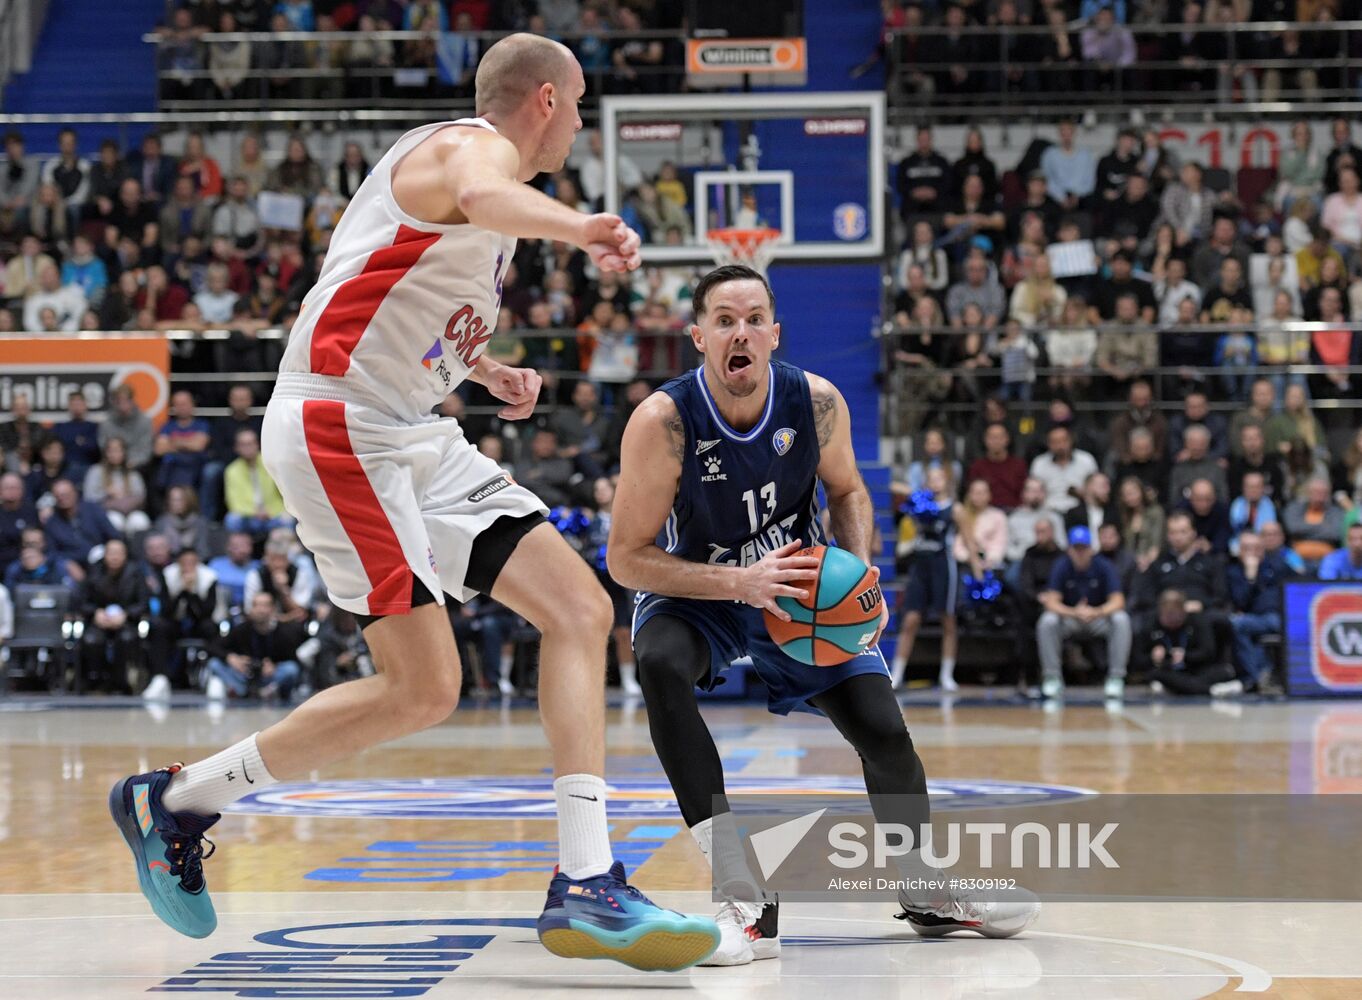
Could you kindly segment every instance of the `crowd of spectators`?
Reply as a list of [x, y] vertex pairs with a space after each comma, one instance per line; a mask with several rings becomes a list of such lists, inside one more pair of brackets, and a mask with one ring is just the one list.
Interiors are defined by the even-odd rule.
[[[126, 693], [134, 679], [151, 677], [146, 696], [160, 699], [181, 688], [201, 688], [212, 698], [255, 696], [288, 700], [297, 689], [312, 690], [373, 669], [353, 616], [332, 607], [259, 454], [259, 417], [252, 414], [250, 387], [231, 386], [228, 415], [205, 419], [196, 415], [194, 396], [181, 389], [172, 396], [170, 418], [156, 432], [126, 387], [117, 388], [107, 421], [93, 423], [80, 392], [70, 395], [68, 418], [45, 426], [33, 421], [27, 395], [15, 394], [8, 418], [0, 423], [0, 631], [0, 651], [13, 622], [14, 604], [26, 587], [62, 592], [78, 639], [71, 668], [79, 672], [83, 687]], [[631, 598], [607, 578], [604, 557], [622, 431], [630, 413], [651, 391], [652, 383], [638, 378], [623, 386], [612, 412], [604, 410], [594, 382], [579, 378], [572, 386], [570, 403], [516, 441], [495, 419], [464, 419], [480, 448], [552, 507], [550, 519], [607, 585], [617, 606], [616, 660], [625, 691], [638, 694], [626, 632]], [[483, 597], [465, 605], [450, 602], [450, 618], [464, 649], [474, 651], [465, 686], [510, 693], [533, 685], [532, 663], [516, 656], [534, 631], [497, 603]], [[440, 411], [449, 418], [465, 414], [457, 394]], [[208, 514], [199, 497], [211, 497], [222, 507]], [[67, 684], [65, 675], [40, 679]]]
[[[256, 133], [241, 134], [231, 163], [220, 163], [206, 152], [203, 135], [190, 131], [180, 157], [165, 153], [161, 136], [151, 132], [126, 156], [113, 139], [100, 142], [97, 163], [83, 157], [78, 132], [69, 128], [60, 133], [60, 154], [43, 162], [28, 154], [19, 132], [5, 136], [6, 157], [0, 162], [0, 253], [10, 254], [0, 277], [0, 331], [231, 330], [230, 340], [178, 340], [172, 345], [176, 373], [271, 370], [278, 365], [279, 341], [259, 337], [260, 331], [289, 327], [319, 271], [336, 225], [372, 165], [359, 141], [346, 142], [337, 163], [319, 163], [302, 134], [289, 137], [277, 162], [268, 158]], [[581, 373], [618, 387], [640, 373], [676, 372], [685, 350], [674, 335], [688, 318], [690, 269], [645, 269], [627, 279], [598, 274], [581, 251], [559, 243], [523, 239], [505, 279], [500, 329], [522, 328], [528, 338], [495, 346], [507, 356], [558, 373]], [[684, 186], [676, 182], [674, 168], [666, 164], [655, 177], [632, 168], [624, 217], [650, 240], [677, 240], [689, 227]], [[547, 193], [579, 209], [600, 205], [603, 194], [602, 144], [593, 130], [577, 166], [538, 180]], [[223, 405], [220, 387], [205, 389], [202, 404]]]
[[[1216, 421], [1203, 392], [1191, 392], [1171, 421], [1151, 405], [1150, 383], [1138, 380], [1129, 388], [1127, 405], [1100, 435], [1057, 400], [1032, 434], [1000, 397], [989, 397], [976, 427], [954, 441], [936, 425], [923, 432], [916, 459], [895, 487], [902, 502], [897, 546], [901, 573], [910, 572], [919, 528], [906, 501], [939, 469], [938, 481], [963, 498], [957, 503], [955, 555], [964, 579], [957, 617], [980, 623], [1003, 621], [1035, 644], [1045, 693], [1055, 697], [1062, 688], [1064, 640], [1102, 639], [1108, 648], [1100, 661], [1112, 682], [1124, 679], [1128, 664], [1176, 693], [1233, 694], [1255, 687], [1274, 690], [1270, 661], [1259, 640], [1281, 630], [1281, 581], [1294, 576], [1362, 580], [1362, 431], [1337, 456], [1330, 456], [1301, 385], [1291, 384], [1279, 409], [1271, 379], [1261, 378], [1251, 384], [1252, 405]], [[1203, 625], [1215, 642], [1212, 660], [1188, 659], [1193, 675], [1168, 677], [1182, 670], [1182, 653], [1157, 649], [1170, 629], [1198, 631]], [[1178, 603], [1189, 625], [1174, 613]]]
[[[1276, 175], [1263, 177], [1254, 198], [1242, 201], [1243, 185], [1208, 185], [1207, 171], [1194, 162], [1179, 163], [1154, 133], [1120, 132], [1111, 150], [1090, 150], [1074, 122], [1059, 123], [1056, 142], [1034, 142], [1016, 168], [1004, 173], [971, 130], [962, 156], [952, 163], [935, 150], [931, 129], [918, 130], [915, 149], [896, 166], [905, 243], [898, 259], [886, 357], [895, 429], [911, 438], [913, 460], [899, 471], [903, 495], [920, 489], [928, 468], [944, 467], [961, 502], [962, 568], [977, 579], [990, 572], [1004, 579], [1014, 621], [1038, 640], [1043, 682], [1057, 691], [1064, 639], [1106, 639], [1109, 677], [1122, 678], [1129, 661], [1169, 690], [1230, 691], [1268, 682], [1259, 637], [1277, 632], [1280, 580], [1293, 572], [1353, 580], [1362, 575], [1362, 441], [1354, 410], [1362, 337], [1346, 325], [1362, 315], [1362, 159], [1348, 119], [1332, 121], [1330, 148], [1316, 148], [1308, 122], [1298, 122]], [[904, 515], [899, 555], [911, 560], [915, 521]], [[976, 513], [980, 494], [1007, 519]], [[1202, 660], [1205, 634], [1215, 639], [1213, 663]]]
[[[184, 0], [158, 31], [158, 63], [162, 99], [178, 101], [254, 102], [469, 98], [480, 53], [490, 41], [479, 34], [523, 30], [563, 40], [576, 53], [592, 93], [673, 93], [681, 86], [684, 51], [680, 35], [684, 4], [671, 0], [391, 0]], [[343, 39], [305, 40], [289, 37], [254, 42], [217, 35], [245, 32], [272, 34], [341, 33]], [[393, 31], [426, 32], [425, 37], [393, 40], [376, 33]]]
[[[1357, 10], [1335, 0], [1094, 0], [1016, 0], [931, 2], [884, 0], [880, 45], [870, 61], [886, 61], [891, 95], [946, 103], [1006, 95], [1083, 93], [1097, 101], [1103, 93], [1158, 92], [1164, 97], [1230, 101], [1278, 100], [1284, 95], [1317, 100], [1323, 92], [1345, 89], [1354, 81], [1349, 64], [1355, 39], [1333, 22], [1354, 19]], [[1302, 29], [1263, 24], [1262, 30], [1242, 28], [1254, 22], [1295, 22], [1319, 26]]]
[[[327, 605], [274, 484], [258, 457], [264, 384], [209, 381], [172, 393], [167, 421], [156, 431], [127, 386], [114, 390], [100, 422], [92, 421], [80, 391], [67, 397], [68, 418], [43, 425], [32, 419], [28, 396], [14, 392], [8, 419], [0, 420], [0, 574], [10, 595], [24, 583], [65, 586], [84, 635], [79, 659], [92, 684], [125, 688], [129, 665], [167, 670], [152, 692], [201, 683], [216, 695], [251, 693], [287, 697], [366, 662], [359, 633]], [[340, 213], [371, 167], [358, 143], [347, 143], [341, 161], [327, 168], [312, 158], [303, 136], [290, 138], [282, 161], [268, 166], [256, 135], [241, 136], [236, 163], [224, 167], [206, 153], [202, 136], [190, 134], [182, 157], [169, 156], [153, 133], [126, 159], [113, 142], [102, 143], [98, 165], [82, 158], [77, 133], [65, 130], [58, 159], [42, 165], [26, 154], [22, 137], [11, 133], [0, 173], [0, 239], [16, 251], [3, 271], [9, 309], [0, 310], [0, 329], [67, 330], [228, 329], [231, 339], [172, 341], [174, 374], [267, 371], [277, 364], [278, 341], [258, 337], [260, 330], [289, 327], [321, 266]], [[597, 273], [582, 252], [562, 244], [525, 240], [504, 277], [500, 328], [525, 330], [527, 336], [499, 338], [489, 348], [499, 361], [536, 366], [544, 375], [545, 417], [528, 429], [503, 426], [486, 391], [469, 383], [440, 410], [556, 510], [555, 521], [595, 566], [603, 536], [624, 420], [655, 384], [639, 374], [672, 375], [696, 357], [681, 332], [689, 317], [691, 270], [649, 268], [626, 279]], [[478, 682], [511, 693], [533, 680], [515, 658], [527, 627], [493, 602], [483, 599], [452, 612], [461, 641], [481, 653]], [[546, 193], [583, 210], [600, 202], [603, 176], [599, 135], [593, 134], [577, 167], [541, 180]], [[644, 233], [676, 220], [678, 184], [638, 174], [625, 215]], [[262, 222], [261, 194], [296, 198], [300, 228], [271, 228]], [[284, 623], [285, 647], [299, 639], [301, 661], [283, 657], [261, 636], [266, 620]], [[637, 692], [626, 638], [615, 643], [625, 688]], [[186, 551], [197, 560], [172, 594], [164, 581]], [[37, 180], [58, 160], [64, 169], [50, 185]], [[46, 192], [24, 196], [25, 177]], [[197, 414], [201, 405], [223, 413], [208, 420]], [[628, 599], [615, 594], [623, 625]]]

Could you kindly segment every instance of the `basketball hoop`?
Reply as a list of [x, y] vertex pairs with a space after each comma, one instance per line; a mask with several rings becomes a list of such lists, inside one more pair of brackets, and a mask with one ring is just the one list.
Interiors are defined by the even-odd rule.
[[707, 234], [709, 246], [716, 262], [720, 264], [746, 264], [764, 275], [774, 256], [781, 230], [773, 228], [730, 228], [710, 229]]

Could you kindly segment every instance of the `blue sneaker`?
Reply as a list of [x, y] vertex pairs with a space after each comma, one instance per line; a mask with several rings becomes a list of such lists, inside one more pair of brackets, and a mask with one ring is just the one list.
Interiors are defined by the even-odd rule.
[[132, 776], [113, 785], [109, 798], [110, 811], [134, 856], [139, 885], [157, 915], [173, 929], [193, 938], [207, 937], [217, 927], [216, 915], [203, 876], [202, 859], [213, 852], [211, 841], [208, 855], [203, 855], [203, 833], [220, 818], [217, 814], [205, 817], [187, 813], [172, 814], [161, 807], [161, 797], [173, 775], [182, 768], [177, 764], [146, 774]]
[[626, 882], [624, 865], [617, 860], [605, 874], [575, 881], [556, 871], [550, 884], [546, 905], [537, 925], [539, 939], [552, 954], [567, 958], [612, 959], [642, 971], [679, 971], [700, 963], [711, 955], [720, 943], [720, 933], [714, 921], [661, 909]]

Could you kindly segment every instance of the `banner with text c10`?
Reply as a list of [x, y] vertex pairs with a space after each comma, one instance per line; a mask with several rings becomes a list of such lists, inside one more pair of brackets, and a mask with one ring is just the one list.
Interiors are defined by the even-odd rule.
[[8, 411], [16, 393], [29, 395], [34, 419], [42, 421], [66, 419], [67, 400], [73, 391], [83, 391], [93, 420], [108, 410], [112, 391], [124, 383], [133, 389], [138, 406], [158, 428], [166, 420], [169, 395], [169, 352], [167, 339], [158, 334], [102, 335], [86, 338], [68, 333], [50, 337], [30, 335], [0, 336], [0, 410]]

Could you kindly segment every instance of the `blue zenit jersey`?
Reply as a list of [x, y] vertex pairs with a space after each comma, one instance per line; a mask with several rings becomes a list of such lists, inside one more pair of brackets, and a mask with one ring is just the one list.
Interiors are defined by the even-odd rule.
[[914, 552], [950, 552], [955, 542], [955, 527], [952, 502], [947, 502], [939, 508], [936, 515], [915, 516], [917, 531], [917, 540], [914, 548]]
[[809, 385], [804, 370], [774, 360], [770, 364], [770, 387], [762, 417], [753, 428], [741, 433], [725, 423], [705, 383], [702, 368], [690, 371], [660, 387], [672, 398], [686, 430], [681, 475], [671, 514], [656, 542], [664, 550], [690, 561], [748, 566], [796, 538], [808, 546], [825, 542], [818, 519], [816, 492], [819, 449]]

